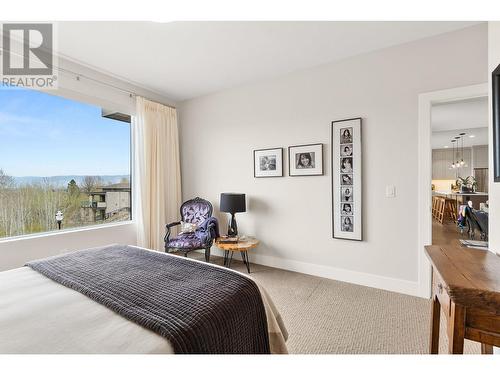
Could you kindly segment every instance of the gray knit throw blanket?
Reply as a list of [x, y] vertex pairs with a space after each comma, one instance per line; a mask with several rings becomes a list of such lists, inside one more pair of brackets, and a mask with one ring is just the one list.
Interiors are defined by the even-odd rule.
[[172, 345], [176, 353], [199, 353], [226, 354], [230, 353], [251, 354], [270, 353], [269, 341], [265, 308], [257, 285], [247, 277], [225, 269], [167, 254], [139, 249], [131, 246], [112, 245], [100, 248], [84, 250], [30, 262], [26, 265], [55, 281], [79, 292], [126, 318], [165, 337]]

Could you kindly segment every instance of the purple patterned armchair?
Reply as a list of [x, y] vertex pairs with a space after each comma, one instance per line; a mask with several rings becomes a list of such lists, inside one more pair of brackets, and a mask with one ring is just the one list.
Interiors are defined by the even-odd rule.
[[200, 249], [205, 249], [205, 261], [210, 262], [210, 250], [214, 240], [219, 236], [219, 232], [217, 219], [212, 216], [213, 208], [210, 202], [201, 198], [197, 197], [183, 203], [180, 208], [181, 220], [188, 223], [196, 224], [197, 228], [194, 232], [186, 233], [180, 233], [177, 237], [170, 238], [171, 232], [171, 228], [181, 224], [180, 221], [171, 223], [166, 225], [166, 234], [164, 238], [165, 244], [165, 252], [177, 251], [184, 253], [185, 257], [189, 252]]

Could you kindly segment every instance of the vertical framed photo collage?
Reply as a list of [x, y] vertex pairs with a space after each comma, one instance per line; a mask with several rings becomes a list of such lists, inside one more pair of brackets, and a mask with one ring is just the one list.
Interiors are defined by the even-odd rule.
[[361, 118], [345, 119], [332, 122], [331, 141], [332, 194], [332, 229], [334, 238], [362, 241], [363, 237], [362, 218], [362, 175]]

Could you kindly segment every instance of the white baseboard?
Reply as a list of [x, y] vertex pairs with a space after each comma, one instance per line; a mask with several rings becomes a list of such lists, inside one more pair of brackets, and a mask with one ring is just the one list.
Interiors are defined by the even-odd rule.
[[[420, 292], [419, 283], [406, 280], [387, 277], [332, 267], [269, 256], [254, 253], [250, 253], [250, 262], [267, 266], [311, 275], [336, 280], [385, 290], [420, 297]], [[223, 256], [223, 252], [216, 248], [212, 248], [212, 254], [220, 256]]]

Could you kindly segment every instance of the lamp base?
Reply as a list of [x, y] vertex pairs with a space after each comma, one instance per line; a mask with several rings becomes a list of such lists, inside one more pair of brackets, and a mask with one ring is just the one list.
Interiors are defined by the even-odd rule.
[[235, 214], [233, 213], [231, 213], [231, 219], [228, 228], [228, 236], [231, 237], [236, 237], [238, 234], [237, 224], [235, 218]]

